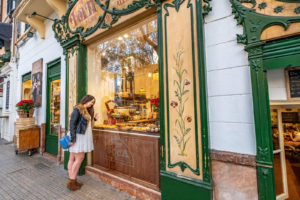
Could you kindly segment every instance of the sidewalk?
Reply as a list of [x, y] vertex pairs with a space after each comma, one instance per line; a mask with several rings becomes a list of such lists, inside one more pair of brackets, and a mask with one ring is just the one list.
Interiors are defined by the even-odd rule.
[[26, 153], [20, 153], [15, 156], [14, 145], [13, 143], [8, 144], [4, 141], [0, 139], [0, 200], [35, 200], [39, 199], [46, 200], [94, 200], [132, 200], [135, 199], [122, 192], [119, 192], [115, 189], [104, 183], [103, 183], [96, 179], [87, 175], [78, 177], [78, 180], [84, 183], [83, 187], [79, 190], [74, 192], [70, 191], [66, 188], [67, 176], [67, 172], [64, 170], [62, 165], [59, 165], [55, 162], [36, 153], [30, 158]]

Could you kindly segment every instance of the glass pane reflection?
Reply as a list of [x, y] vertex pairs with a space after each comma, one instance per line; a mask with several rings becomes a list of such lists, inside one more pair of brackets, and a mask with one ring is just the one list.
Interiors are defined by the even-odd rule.
[[59, 79], [51, 82], [50, 87], [50, 134], [54, 135], [58, 135], [60, 124], [60, 79]]
[[116, 129], [128, 131], [155, 132], [159, 132], [159, 85], [158, 62], [157, 24], [156, 19], [145, 22], [126, 31], [115, 35], [104, 41], [102, 41], [89, 49], [89, 59], [88, 76], [89, 74], [88, 89], [89, 93], [96, 97], [95, 111], [100, 114], [100, 119], [96, 127], [101, 128]]

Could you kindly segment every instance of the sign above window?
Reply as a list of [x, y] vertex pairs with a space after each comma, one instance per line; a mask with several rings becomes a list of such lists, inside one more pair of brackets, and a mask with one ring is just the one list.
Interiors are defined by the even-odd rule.
[[72, 9], [70, 13], [68, 21], [69, 21], [69, 26], [72, 31], [74, 31], [79, 27], [83, 27], [85, 31], [88, 28], [95, 26], [98, 20], [98, 19], [104, 12], [97, 3], [93, 0], [79, 0], [75, 6]]

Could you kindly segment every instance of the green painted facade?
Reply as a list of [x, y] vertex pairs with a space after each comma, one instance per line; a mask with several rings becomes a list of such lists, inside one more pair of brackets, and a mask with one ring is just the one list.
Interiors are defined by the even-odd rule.
[[30, 80], [31, 80], [31, 72], [27, 73], [22, 76], [22, 82], [24, 82]]
[[[162, 6], [163, 2], [158, 0], [147, 0], [135, 1], [126, 8], [120, 10], [116, 8], [109, 10], [109, 0], [104, 1], [94, 0], [104, 11], [104, 15], [99, 17], [97, 24], [93, 27], [86, 29], [79, 27], [74, 31], [69, 28], [68, 21], [69, 14], [77, 1], [70, 1], [69, 7], [65, 15], [60, 19], [55, 20], [53, 27], [56, 38], [63, 48], [66, 56], [66, 98], [68, 98], [69, 68], [68, 54], [77, 53], [77, 73], [76, 77], [77, 81], [77, 103], [87, 92], [87, 48], [83, 43], [86, 37], [92, 34], [99, 29], [109, 29], [123, 16], [128, 15], [142, 8], [150, 9], [151, 8], [156, 8], [158, 29], [159, 67], [160, 102], [164, 102], [164, 79], [163, 44], [168, 41], [163, 38], [163, 33], [162, 31], [164, 26], [163, 22], [162, 9], [166, 9], [169, 7], [179, 10], [182, 3], [188, 0], [176, 0], [169, 4], [165, 4], [164, 8]], [[175, 199], [212, 199], [212, 188], [210, 166], [210, 160], [208, 136], [207, 102], [205, 70], [205, 54], [203, 28], [203, 17], [212, 9], [210, 5], [210, 0], [196, 0], [194, 4], [190, 3], [191, 8], [196, 7], [196, 17], [192, 19], [197, 23], [196, 30], [191, 33], [197, 33], [197, 42], [193, 49], [197, 48], [198, 54], [193, 55], [199, 60], [199, 64], [194, 66], [194, 72], [197, 67], [200, 74], [194, 74], [194, 78], [200, 77], [200, 91], [194, 91], [194, 93], [199, 92], [201, 97], [200, 102], [195, 101], [196, 105], [200, 105], [201, 111], [201, 120], [202, 144], [196, 144], [202, 147], [202, 159], [203, 166], [197, 166], [195, 173], [199, 175], [201, 167], [203, 172], [202, 176], [203, 180], [179, 178], [177, 174], [165, 171], [166, 162], [165, 137], [163, 130], [160, 137], [161, 144], [160, 164], [161, 170], [161, 183], [162, 199], [166, 199], [170, 200]], [[164, 103], [160, 103], [160, 109], [161, 131], [166, 125], [164, 117]], [[66, 101], [66, 121], [65, 126], [67, 131], [69, 122], [68, 115], [68, 101]], [[104, 20], [107, 13], [113, 17], [111, 24], [106, 24]], [[68, 153], [65, 153], [65, 170], [67, 166]], [[182, 168], [189, 167], [182, 163]], [[201, 158], [197, 152], [197, 159]], [[82, 167], [87, 163], [85, 162]]]
[[60, 59], [59, 59], [52, 62], [48, 63], [47, 67], [47, 94], [46, 113], [46, 135], [45, 148], [46, 152], [51, 154], [53, 155], [57, 155], [58, 153], [58, 136], [50, 134], [51, 129], [50, 124], [50, 104], [51, 100], [50, 93], [50, 89], [51, 83], [52, 81], [60, 79], [60, 69], [61, 71], [60, 64]]
[[[299, 37], [293, 37], [286, 39], [278, 40], [270, 42], [264, 42], [260, 40], [263, 30], [273, 25], [281, 25], [286, 31], [292, 23], [300, 21], [300, 16], [298, 17], [293, 16], [289, 17], [270, 16], [257, 13], [255, 9], [246, 7], [241, 3], [245, 3], [245, 1], [239, 0], [230, 0], [232, 6], [232, 10], [239, 25], [243, 26], [244, 30], [243, 34], [237, 35], [237, 40], [238, 42], [246, 45], [245, 49], [248, 53], [248, 57], [250, 66], [252, 90], [254, 115], [256, 139], [256, 148], [257, 154], [256, 158], [258, 182], [258, 192], [260, 200], [276, 200], [273, 148], [271, 125], [268, 85], [266, 70], [298, 66], [300, 65], [299, 52], [299, 44], [298, 46]], [[282, 8], [274, 8], [275, 13], [281, 12]], [[264, 4], [259, 6], [259, 9], [263, 9], [268, 5]], [[254, 7], [256, 5], [256, 1], [252, 0], [251, 2]]]

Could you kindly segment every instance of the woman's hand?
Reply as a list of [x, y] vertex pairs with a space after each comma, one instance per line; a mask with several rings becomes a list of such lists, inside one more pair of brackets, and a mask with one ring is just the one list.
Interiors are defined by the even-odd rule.
[[99, 114], [97, 112], [94, 117], [95, 119], [95, 121], [97, 121], [99, 117]]
[[74, 145], [74, 142], [70, 142], [69, 145], [70, 147]]

